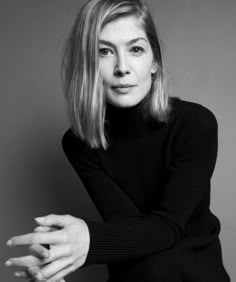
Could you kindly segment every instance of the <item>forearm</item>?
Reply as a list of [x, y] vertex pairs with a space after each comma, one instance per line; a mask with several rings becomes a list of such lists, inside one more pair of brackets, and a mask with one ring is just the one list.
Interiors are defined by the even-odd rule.
[[103, 223], [90, 221], [85, 219], [89, 229], [90, 235], [90, 245], [88, 255], [86, 260], [84, 266], [92, 264], [104, 264], [116, 262], [122, 262], [143, 257], [172, 247], [180, 237], [177, 227], [170, 223], [162, 220], [164, 219], [155, 215], [150, 215], [148, 216], [142, 216], [123, 219], [116, 222], [105, 222]]

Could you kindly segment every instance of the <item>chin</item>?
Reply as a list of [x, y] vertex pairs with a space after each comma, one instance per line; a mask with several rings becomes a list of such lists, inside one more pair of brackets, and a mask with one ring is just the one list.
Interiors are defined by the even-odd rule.
[[128, 97], [128, 95], [122, 95], [124, 96], [114, 97], [107, 97], [107, 102], [113, 105], [114, 106], [126, 108], [131, 107], [136, 105], [143, 100], [144, 97], [134, 99], [134, 97]]

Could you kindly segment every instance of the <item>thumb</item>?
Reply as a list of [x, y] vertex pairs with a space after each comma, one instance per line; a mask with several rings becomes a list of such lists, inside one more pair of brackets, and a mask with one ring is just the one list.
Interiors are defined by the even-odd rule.
[[68, 215], [59, 215], [51, 214], [43, 217], [39, 217], [35, 218], [35, 220], [39, 225], [46, 226], [55, 226], [63, 228], [66, 225], [71, 222], [72, 218], [72, 216]]

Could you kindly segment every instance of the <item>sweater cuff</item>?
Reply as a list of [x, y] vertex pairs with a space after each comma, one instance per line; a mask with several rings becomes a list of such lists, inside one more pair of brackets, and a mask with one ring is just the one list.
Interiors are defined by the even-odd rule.
[[86, 260], [82, 267], [95, 264], [106, 264], [120, 261], [121, 262], [127, 261], [163, 250], [172, 247], [176, 242], [176, 232], [169, 224], [158, 219], [154, 223], [152, 219], [147, 221], [140, 221], [140, 217], [136, 219], [130, 220], [121, 223], [95, 222], [90, 220], [84, 219], [88, 227], [90, 235], [90, 245]]

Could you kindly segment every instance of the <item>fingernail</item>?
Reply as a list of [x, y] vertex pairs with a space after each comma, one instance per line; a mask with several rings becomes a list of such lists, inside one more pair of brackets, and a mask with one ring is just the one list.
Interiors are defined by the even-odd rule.
[[16, 272], [15, 271], [14, 276], [18, 277], [21, 277], [21, 274], [19, 272]]
[[44, 219], [44, 217], [37, 217], [34, 219], [38, 222], [42, 222]]
[[8, 240], [6, 244], [8, 245], [6, 246], [11, 246], [12, 244], [12, 240]]
[[11, 266], [12, 264], [13, 263], [9, 260], [5, 262], [6, 267], [7, 266]]

